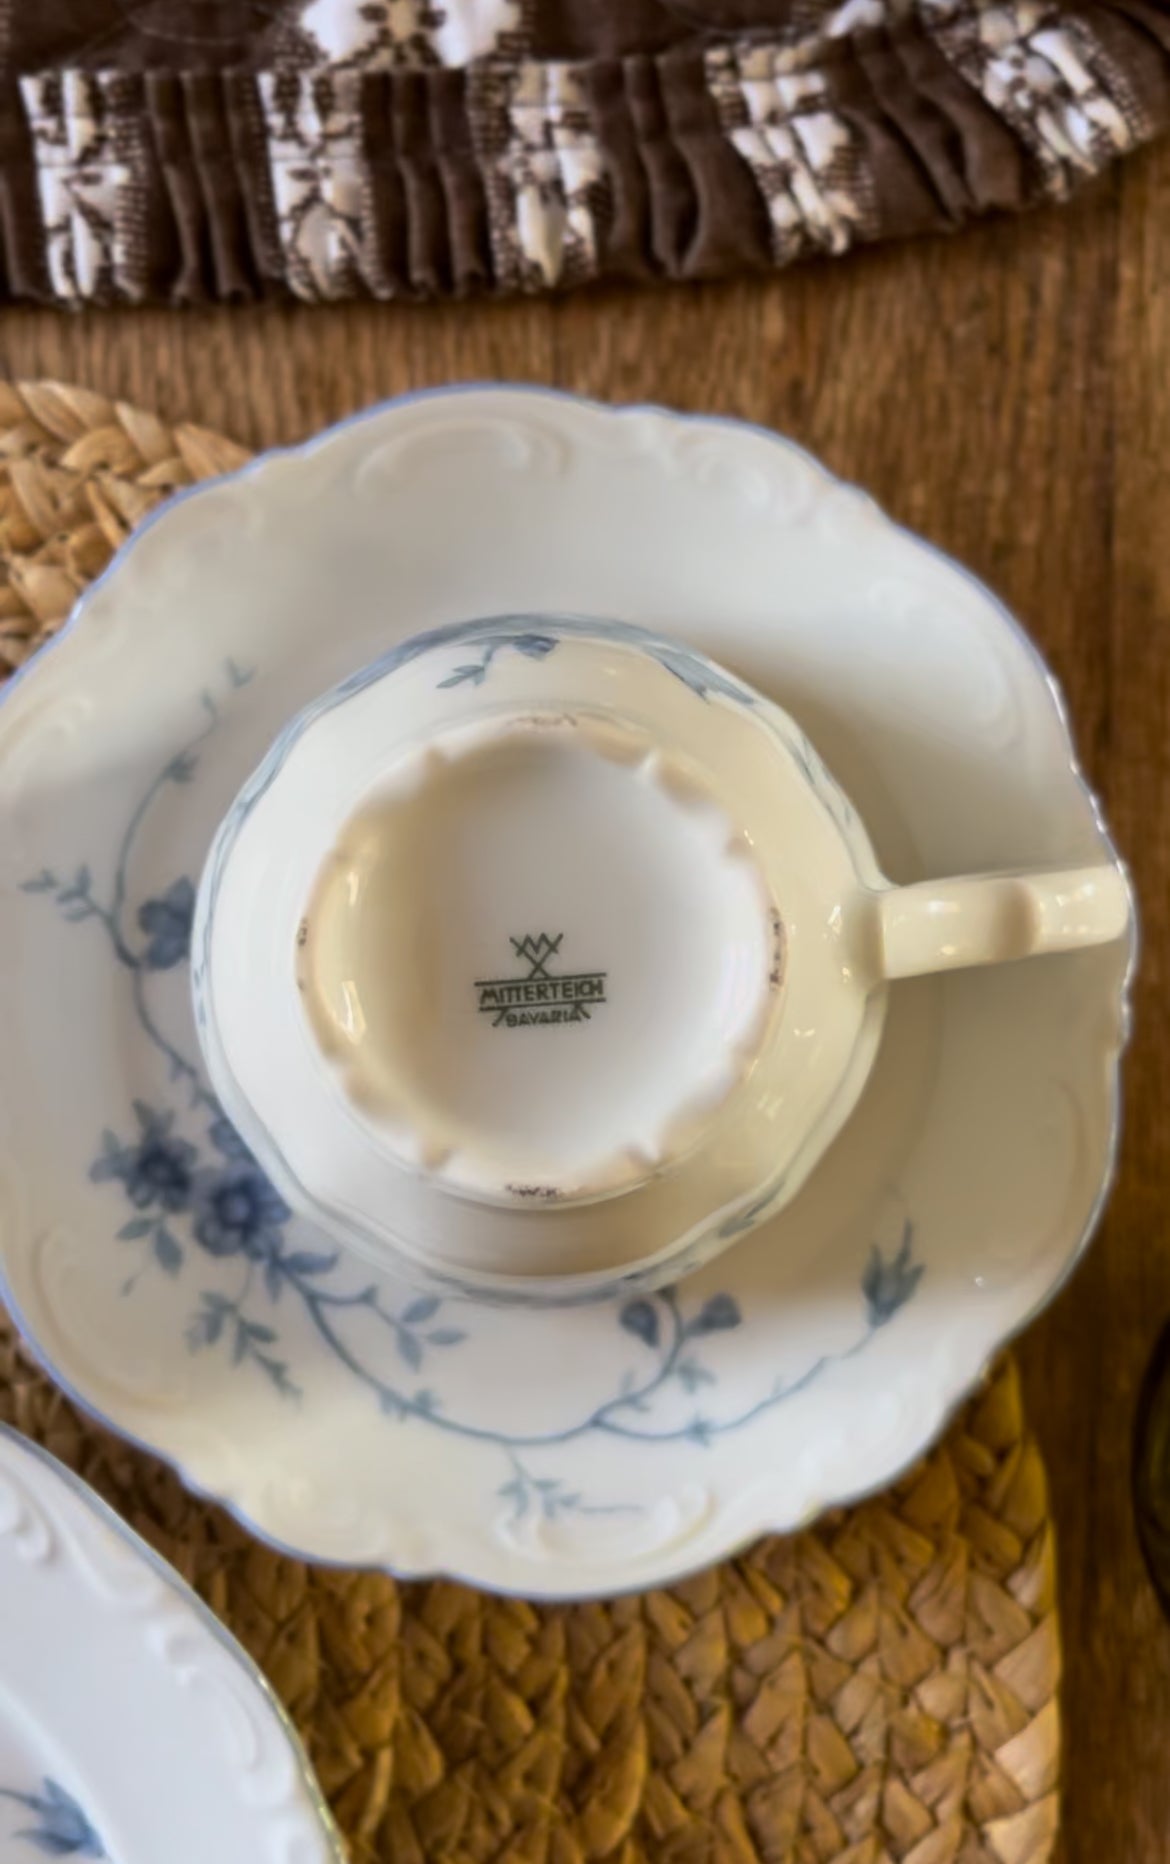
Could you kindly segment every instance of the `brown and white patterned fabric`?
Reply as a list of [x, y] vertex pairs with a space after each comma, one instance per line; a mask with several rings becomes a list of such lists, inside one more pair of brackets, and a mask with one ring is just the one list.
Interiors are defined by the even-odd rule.
[[976, 214], [1057, 199], [1170, 122], [1170, 0], [535, 0], [0, 0], [0, 296], [72, 303], [429, 296], [558, 289], [595, 280], [695, 278], [778, 266], [811, 253], [843, 253], [859, 242], [955, 227]]

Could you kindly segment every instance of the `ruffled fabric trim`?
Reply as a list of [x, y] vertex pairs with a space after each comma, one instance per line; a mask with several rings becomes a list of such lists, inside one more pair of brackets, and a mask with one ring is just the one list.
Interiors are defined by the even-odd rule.
[[848, 0], [805, 32], [697, 33], [665, 50], [576, 60], [499, 56], [506, 34], [463, 66], [408, 61], [398, 44], [322, 62], [308, 42], [268, 69], [54, 68], [0, 80], [0, 289], [8, 296], [67, 302], [197, 302], [288, 295], [309, 301], [541, 291], [599, 280], [691, 279], [779, 266], [812, 254], [841, 254], [860, 242], [957, 227], [972, 216], [1059, 198], [1163, 127], [1170, 116], [1170, 0], [1122, 0], [1077, 6], [962, 0]]

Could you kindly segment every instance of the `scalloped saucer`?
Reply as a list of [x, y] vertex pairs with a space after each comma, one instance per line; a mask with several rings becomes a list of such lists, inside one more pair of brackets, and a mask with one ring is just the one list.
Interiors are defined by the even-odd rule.
[[193, 885], [222, 812], [283, 724], [309, 699], [418, 630], [486, 613], [615, 615], [687, 641], [772, 695], [796, 717], [863, 812], [880, 864], [893, 879], [1116, 859], [1075, 763], [1058, 700], [1038, 654], [988, 591], [785, 441], [732, 422], [601, 407], [543, 391], [473, 387], [397, 401], [173, 502], [135, 536], [53, 646], [0, 703], [0, 995], [9, 1061], [0, 1107], [0, 1259], [7, 1300], [54, 1375], [106, 1422], [161, 1454], [269, 1539], [311, 1558], [459, 1575], [486, 1586], [548, 1597], [604, 1593], [662, 1582], [888, 1481], [924, 1449], [996, 1350], [1058, 1287], [1088, 1238], [1112, 1169], [1130, 951], [1121, 945], [899, 986], [874, 1073], [851, 1120], [793, 1203], [713, 1265], [663, 1294], [553, 1311], [504, 1310], [432, 1296], [374, 1275], [284, 1208], [219, 1112], [200, 1070], [187, 981]]
[[102, 1859], [119, 1864], [315, 1864], [342, 1864], [343, 1848], [290, 1723], [249, 1658], [184, 1582], [71, 1472], [14, 1432], [0, 1427], [0, 1864], [33, 1864], [38, 1856]]

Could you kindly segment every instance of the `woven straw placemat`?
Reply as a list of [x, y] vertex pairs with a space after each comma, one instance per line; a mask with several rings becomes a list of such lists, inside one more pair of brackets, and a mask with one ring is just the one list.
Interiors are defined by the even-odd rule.
[[[1045, 1472], [1023, 1420], [1016, 1369], [1005, 1359], [932, 1455], [889, 1493], [665, 1591], [606, 1603], [540, 1608], [441, 1582], [401, 1586], [385, 1575], [314, 1569], [260, 1547], [218, 1510], [188, 1495], [172, 1475], [84, 1420], [24, 1356], [0, 1315], [0, 1413], [81, 1473], [194, 1584], [257, 1659], [295, 1718], [358, 1864], [885, 1864], [1044, 1864], [1057, 1826], [1059, 1638]], [[223, 437], [56, 384], [0, 385], [0, 678], [50, 635], [130, 527], [172, 488], [238, 465], [245, 453]]]

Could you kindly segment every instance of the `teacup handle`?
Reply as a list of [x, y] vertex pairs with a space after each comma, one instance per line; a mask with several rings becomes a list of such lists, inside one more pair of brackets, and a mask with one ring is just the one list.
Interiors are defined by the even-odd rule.
[[1128, 881], [1119, 866], [1101, 866], [1062, 871], [961, 877], [894, 887], [871, 897], [872, 966], [880, 978], [892, 979], [1013, 960], [1110, 942], [1122, 936], [1131, 920], [1132, 904]]

